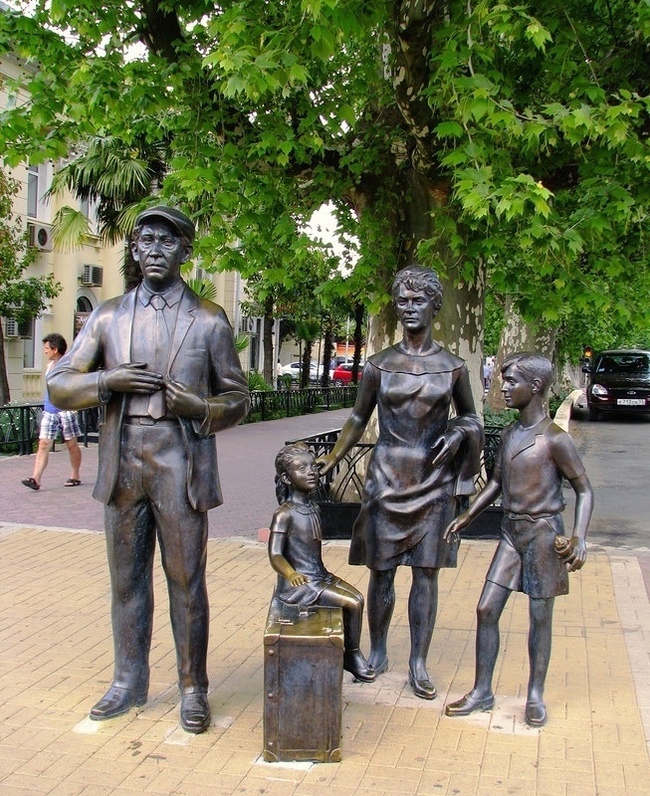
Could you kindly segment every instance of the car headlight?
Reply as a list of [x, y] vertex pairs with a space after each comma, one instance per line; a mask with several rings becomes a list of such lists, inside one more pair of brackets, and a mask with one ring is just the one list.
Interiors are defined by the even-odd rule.
[[604, 397], [608, 395], [608, 390], [603, 386], [599, 384], [594, 384], [591, 389], [593, 395]]

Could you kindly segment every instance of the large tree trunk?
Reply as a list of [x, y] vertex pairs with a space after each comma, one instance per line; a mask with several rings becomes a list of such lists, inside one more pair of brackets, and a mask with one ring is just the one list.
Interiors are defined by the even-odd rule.
[[[441, 345], [466, 361], [469, 371], [473, 395], [478, 414], [482, 412], [483, 387], [482, 368], [483, 302], [483, 284], [481, 279], [478, 283], [470, 284], [462, 281], [454, 282], [452, 268], [443, 281], [443, 305], [434, 325], [434, 337]], [[390, 306], [378, 315], [371, 317], [369, 339], [367, 347], [369, 355], [401, 340], [401, 330], [391, 305]]]
[[300, 381], [300, 387], [304, 389], [310, 386], [309, 380], [310, 374], [311, 358], [313, 342], [312, 340], [304, 340], [304, 348], [302, 356], [302, 365]]
[[[463, 279], [449, 252], [441, 245], [438, 254], [446, 269], [446, 275], [439, 275], [443, 284], [443, 305], [434, 325], [434, 337], [446, 348], [466, 361], [469, 371], [473, 394], [478, 414], [482, 412], [483, 387], [482, 368], [482, 359], [484, 283], [484, 271], [479, 272], [473, 282], [469, 283]], [[400, 215], [402, 220], [395, 237], [403, 242], [397, 258], [398, 269], [416, 261], [415, 253], [419, 242], [429, 238], [432, 233], [432, 215], [441, 210], [448, 196], [439, 186], [430, 184], [412, 173], [411, 186], [405, 193]], [[374, 353], [401, 339], [401, 330], [391, 303], [382, 312], [370, 319], [368, 353]]]
[[353, 335], [354, 348], [351, 377], [351, 381], [354, 385], [358, 383], [360, 372], [361, 352], [363, 345], [364, 334], [363, 329], [363, 323], [365, 315], [364, 306], [360, 303], [356, 303], [354, 312], [355, 324]]
[[333, 318], [330, 312], [324, 318], [323, 350], [322, 363], [322, 371], [320, 377], [320, 385], [325, 388], [329, 386], [332, 356], [333, 342]]
[[273, 343], [273, 335], [274, 319], [273, 315], [274, 303], [272, 298], [269, 298], [264, 305], [263, 328], [262, 332], [263, 336], [263, 372], [264, 380], [269, 384], [275, 384], [275, 369]]
[[138, 286], [142, 280], [142, 274], [139, 264], [134, 261], [129, 244], [127, 241], [124, 248], [124, 257], [122, 267], [122, 272], [124, 279], [126, 293]]
[[[435, 154], [436, 143], [433, 133], [435, 123], [427, 97], [430, 63], [422, 54], [430, 52], [434, 30], [447, 11], [447, 6], [435, 0], [395, 0], [394, 26], [389, 33], [389, 44], [394, 55], [392, 79], [399, 115], [395, 123], [395, 131], [403, 130], [402, 138], [396, 135], [391, 147], [396, 166], [377, 178], [388, 183], [390, 194], [395, 195], [395, 180], [401, 180], [402, 202], [376, 212], [377, 217], [394, 242], [396, 269], [415, 262], [418, 243], [433, 238], [434, 232], [432, 220], [438, 212], [447, 212], [451, 186], [441, 176]], [[482, 266], [469, 283], [461, 276], [460, 265], [442, 241], [437, 252], [446, 274], [440, 274], [444, 289], [443, 305], [434, 328], [436, 337], [443, 346], [467, 361], [477, 411], [481, 413], [483, 393], [482, 360], [484, 271]], [[370, 319], [368, 353], [374, 353], [397, 341], [402, 335], [391, 305]], [[369, 180], [359, 188], [362, 195], [356, 198], [357, 213], [373, 212], [373, 188], [376, 196], [382, 195], [377, 185]]]
[[501, 391], [501, 380], [500, 375], [503, 362], [508, 355], [519, 352], [535, 352], [554, 361], [556, 335], [558, 330], [554, 328], [546, 328], [531, 322], [525, 322], [516, 310], [512, 299], [507, 296], [505, 308], [505, 323], [501, 335], [499, 346], [494, 365], [491, 383], [486, 400], [486, 404], [493, 412], [500, 412], [506, 408]]
[[4, 332], [0, 323], [0, 406], [4, 406], [10, 402], [10, 391], [6, 366]]

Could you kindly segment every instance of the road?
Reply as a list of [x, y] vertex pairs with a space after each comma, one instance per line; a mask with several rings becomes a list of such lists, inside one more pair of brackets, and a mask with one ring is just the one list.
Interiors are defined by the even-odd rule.
[[[586, 409], [574, 407], [569, 430], [582, 458], [594, 491], [595, 506], [588, 538], [590, 545], [611, 546], [638, 551], [650, 551], [650, 415], [620, 415], [596, 422], [586, 420]], [[567, 497], [568, 507], [565, 516], [567, 527], [571, 521], [569, 494], [573, 494], [568, 488]]]

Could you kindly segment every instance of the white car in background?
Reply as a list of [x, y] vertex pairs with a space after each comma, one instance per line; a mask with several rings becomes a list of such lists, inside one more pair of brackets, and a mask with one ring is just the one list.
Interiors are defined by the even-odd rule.
[[[293, 382], [299, 382], [301, 377], [302, 367], [302, 362], [293, 362], [288, 365], [283, 366], [282, 371], [283, 375], [290, 375]], [[310, 369], [309, 382], [315, 382], [318, 380], [320, 370], [315, 363], [310, 363]]]

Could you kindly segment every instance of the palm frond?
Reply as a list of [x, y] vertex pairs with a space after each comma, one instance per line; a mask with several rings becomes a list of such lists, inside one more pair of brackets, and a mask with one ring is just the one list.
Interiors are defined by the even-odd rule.
[[217, 295], [217, 289], [213, 282], [204, 278], [192, 277], [186, 281], [188, 286], [201, 298], [212, 301], [216, 301]]
[[240, 333], [235, 339], [235, 348], [238, 353], [242, 353], [248, 346], [250, 342], [250, 336], [245, 333]]
[[55, 248], [61, 251], [71, 251], [81, 248], [90, 232], [89, 223], [87, 218], [81, 211], [76, 210], [69, 206], [63, 206], [57, 212], [55, 216], [52, 228], [53, 241]]
[[124, 206], [118, 213], [116, 217], [102, 227], [102, 235], [111, 243], [123, 242], [133, 231], [137, 217], [145, 208], [144, 204], [138, 202]]

